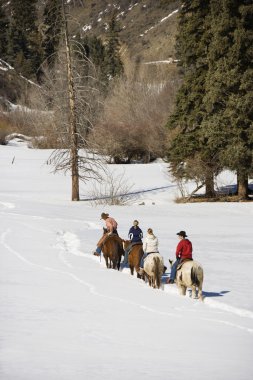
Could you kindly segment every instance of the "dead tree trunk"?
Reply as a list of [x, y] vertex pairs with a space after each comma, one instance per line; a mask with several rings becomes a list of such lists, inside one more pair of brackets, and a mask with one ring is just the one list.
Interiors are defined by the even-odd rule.
[[71, 143], [70, 154], [71, 164], [72, 186], [72, 201], [79, 201], [79, 178], [78, 155], [78, 140], [77, 129], [76, 106], [76, 97], [74, 83], [72, 65], [70, 47], [69, 38], [67, 17], [66, 16], [64, 0], [62, 0], [62, 8], [64, 27], [64, 39], [66, 52], [67, 68], [68, 93], [69, 95], [69, 131], [71, 138]]

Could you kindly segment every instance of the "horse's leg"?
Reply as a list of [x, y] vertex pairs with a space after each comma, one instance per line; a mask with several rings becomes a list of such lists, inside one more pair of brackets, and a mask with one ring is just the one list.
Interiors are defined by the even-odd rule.
[[198, 298], [202, 301], [203, 301], [202, 286], [202, 284], [200, 284], [198, 288]]
[[106, 256], [105, 258], [106, 264], [107, 269], [109, 264], [108, 261], [108, 256]]
[[197, 298], [196, 286], [192, 285], [191, 287], [192, 291], [191, 297], [193, 298]]
[[131, 275], [134, 275], [134, 268], [131, 264], [130, 266], [130, 271]]
[[187, 289], [185, 285], [184, 287], [181, 283], [180, 285], [178, 285], [179, 290], [179, 294], [185, 296], [186, 294], [186, 289]]

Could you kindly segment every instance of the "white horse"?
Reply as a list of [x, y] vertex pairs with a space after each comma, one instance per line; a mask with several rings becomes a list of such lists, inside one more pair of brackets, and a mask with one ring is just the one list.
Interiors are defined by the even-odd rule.
[[144, 272], [143, 277], [144, 275], [144, 279], [148, 278], [149, 285], [153, 287], [154, 288], [158, 288], [158, 290], [161, 286], [161, 281], [164, 270], [164, 264], [163, 257], [158, 253], [151, 253], [145, 258], [144, 263], [144, 269], [143, 267]]
[[[198, 298], [203, 301], [202, 289], [204, 274], [202, 266], [196, 261], [190, 260], [191, 261], [186, 261], [182, 263], [178, 266], [176, 277], [176, 283], [178, 287], [180, 295], [186, 295], [187, 288], [191, 288], [192, 292], [191, 297], [194, 298]], [[169, 260], [171, 267], [173, 262]]]

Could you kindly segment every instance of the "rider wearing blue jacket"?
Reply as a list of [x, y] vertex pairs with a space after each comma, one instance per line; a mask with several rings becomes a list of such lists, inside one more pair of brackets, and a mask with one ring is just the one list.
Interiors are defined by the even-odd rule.
[[129, 239], [131, 240], [131, 244], [125, 249], [125, 253], [124, 260], [122, 264], [122, 267], [124, 267], [128, 264], [128, 260], [129, 252], [130, 252], [133, 245], [138, 244], [142, 244], [143, 233], [139, 226], [139, 222], [136, 220], [134, 220], [133, 225], [130, 229], [128, 235]]
[[138, 227], [139, 222], [136, 220], [134, 220], [133, 225], [130, 229], [128, 234], [129, 238], [131, 241], [131, 243], [142, 243], [143, 233], [139, 226]]

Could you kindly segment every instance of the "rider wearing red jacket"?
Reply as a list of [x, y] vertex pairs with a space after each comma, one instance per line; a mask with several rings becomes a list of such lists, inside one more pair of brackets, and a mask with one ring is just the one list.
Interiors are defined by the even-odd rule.
[[176, 276], [177, 268], [179, 264], [183, 261], [187, 259], [192, 261], [192, 243], [187, 239], [186, 238], [187, 236], [185, 231], [179, 231], [181, 232], [177, 233], [178, 237], [179, 237], [180, 241], [177, 246], [176, 251], [176, 260], [172, 266], [171, 268], [171, 272], [170, 277], [167, 283], [172, 284], [174, 283]]
[[[180, 260], [181, 262], [186, 259], [192, 259], [192, 243], [187, 239], [183, 237], [178, 244], [176, 250], [176, 258], [182, 260]], [[181, 233], [183, 232], [185, 231], [181, 231]], [[185, 233], [185, 237], [187, 236]]]

